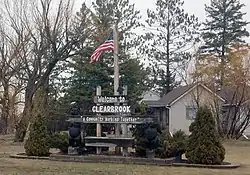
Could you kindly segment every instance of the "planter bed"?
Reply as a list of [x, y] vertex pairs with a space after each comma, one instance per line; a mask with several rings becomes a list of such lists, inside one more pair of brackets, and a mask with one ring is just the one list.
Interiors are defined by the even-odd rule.
[[156, 158], [149, 159], [147, 158], [129, 157], [117, 156], [97, 155], [83, 155], [85, 156], [79, 155], [69, 155], [55, 154], [51, 154], [49, 158], [49, 160], [57, 161], [61, 161], [80, 162], [102, 163], [114, 163], [131, 164], [150, 165], [156, 165], [165, 166], [173, 164], [175, 162], [175, 158], [162, 159]]
[[17, 154], [12, 154], [9, 156], [10, 158], [23, 159], [28, 159], [47, 160], [56, 161], [73, 162], [77, 162], [98, 163], [104, 163], [125, 164], [129, 164], [148, 165], [169, 166], [182, 167], [199, 168], [220, 169], [234, 169], [240, 167], [240, 164], [233, 164], [226, 162], [220, 165], [211, 165], [195, 164], [191, 164], [186, 161], [188, 160], [184, 160], [183, 159], [181, 163], [176, 163], [176, 157], [164, 159], [156, 158], [147, 158], [131, 157], [127, 157], [112, 155], [91, 155], [93, 154], [85, 155], [70, 155], [58, 153], [54, 154], [50, 154], [50, 156], [49, 157], [29, 156], [28, 156], [24, 153], [19, 153]]

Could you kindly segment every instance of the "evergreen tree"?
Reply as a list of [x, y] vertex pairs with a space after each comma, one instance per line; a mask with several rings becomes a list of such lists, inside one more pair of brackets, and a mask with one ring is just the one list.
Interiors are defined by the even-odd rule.
[[186, 157], [190, 163], [201, 164], [220, 164], [223, 162], [225, 155], [225, 150], [220, 140], [216, 127], [215, 121], [212, 114], [210, 109], [207, 107], [200, 107], [198, 110], [196, 117], [194, 122], [190, 125], [189, 130], [191, 133], [188, 140], [187, 144]]
[[48, 130], [48, 117], [46, 114], [45, 106], [46, 98], [46, 93], [40, 88], [37, 92], [34, 98], [33, 117], [33, 121], [31, 125], [29, 138], [26, 141], [24, 146], [26, 154], [30, 156], [48, 156], [49, 154], [50, 144], [50, 140]]
[[135, 41], [130, 39], [134, 34], [131, 30], [139, 25], [138, 19], [140, 19], [139, 12], [134, 9], [134, 5], [131, 5], [128, 0], [110, 0], [105, 2], [98, 0], [92, 3], [94, 4], [90, 10], [85, 3], [77, 14], [75, 25], [75, 31], [80, 36], [83, 29], [88, 35], [85, 43], [77, 46], [76, 50], [82, 55], [74, 57], [68, 66], [72, 71], [72, 75], [69, 80], [64, 99], [69, 104], [70, 101], [78, 102], [84, 105], [85, 113], [89, 111], [89, 107], [93, 105], [93, 96], [95, 96], [96, 88], [99, 84], [102, 88], [102, 93], [106, 95], [113, 95], [113, 77], [114, 72], [113, 65], [113, 53], [106, 52], [102, 54], [99, 61], [92, 64], [89, 63], [91, 54], [99, 45], [103, 43], [112, 30], [112, 26], [114, 23], [118, 23], [119, 39], [119, 47], [120, 83], [121, 86], [128, 85], [128, 93], [130, 101], [133, 102], [138, 101], [138, 97], [147, 89], [147, 84], [148, 72], [140, 62], [138, 58], [131, 58], [130, 49], [136, 45]]
[[169, 93], [176, 84], [176, 79], [175, 79], [177, 67], [183, 66], [185, 62], [189, 57], [189, 54], [185, 51], [192, 45], [195, 40], [196, 35], [199, 27], [198, 19], [194, 15], [190, 15], [185, 12], [183, 7], [184, 1], [182, 0], [157, 0], [156, 5], [156, 11], [148, 10], [148, 18], [146, 21], [149, 31], [143, 37], [147, 42], [143, 41], [142, 53], [146, 53], [151, 61], [151, 65], [154, 69], [155, 77], [157, 78], [156, 85], [160, 86], [160, 91], [164, 94]]
[[137, 102], [141, 100], [141, 96], [143, 93], [144, 92], [148, 90], [150, 86], [149, 82], [149, 78], [148, 76], [149, 72], [150, 72], [148, 68], [145, 69], [143, 64], [139, 61], [140, 60], [135, 58], [131, 59], [127, 58], [127, 59], [123, 61], [124, 62], [120, 64], [120, 76], [121, 74], [120, 82], [121, 86], [126, 85], [128, 86], [128, 93], [127, 98], [129, 102], [129, 105], [134, 106], [138, 103]]
[[201, 51], [211, 53], [214, 55], [218, 56], [218, 62], [221, 63], [221, 70], [220, 74], [221, 84], [223, 84], [224, 71], [223, 71], [228, 60], [227, 58], [227, 54], [229, 51], [232, 44], [239, 43], [244, 43], [243, 38], [249, 36], [249, 32], [246, 30], [246, 26], [250, 23], [242, 19], [246, 13], [241, 12], [244, 5], [238, 0], [211, 0], [211, 6], [205, 5], [206, 16], [206, 20], [204, 23], [204, 28], [202, 33], [202, 37], [204, 41], [204, 46], [202, 46]]

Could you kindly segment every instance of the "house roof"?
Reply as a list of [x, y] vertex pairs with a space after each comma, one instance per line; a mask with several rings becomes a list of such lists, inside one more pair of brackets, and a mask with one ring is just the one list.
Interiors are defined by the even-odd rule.
[[167, 105], [163, 103], [162, 103], [159, 101], [142, 101], [150, 107], [164, 107]]
[[192, 84], [184, 86], [180, 86], [174, 89], [170, 92], [162, 97], [160, 100], [156, 101], [144, 101], [148, 106], [153, 107], [162, 107], [173, 104], [173, 103], [177, 101], [188, 93], [194, 88], [199, 85], [201, 86], [211, 93], [212, 93], [220, 99], [225, 102], [226, 100], [221, 96], [210, 89], [206, 86], [200, 83], [194, 83], [196, 84]]
[[181, 86], [178, 87], [173, 89], [173, 90], [168, 93], [162, 97], [159, 101], [159, 103], [163, 104], [167, 105], [165, 104], [169, 105], [175, 100], [190, 89], [196, 85], [192, 84], [191, 85]]
[[142, 96], [147, 95], [145, 94], [151, 93], [155, 95], [159, 95], [159, 93], [157, 93], [157, 92], [153, 90], [151, 90], [143, 92]]

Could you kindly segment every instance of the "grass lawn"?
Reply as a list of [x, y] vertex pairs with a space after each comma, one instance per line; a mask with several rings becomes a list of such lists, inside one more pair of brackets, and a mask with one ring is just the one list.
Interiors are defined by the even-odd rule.
[[250, 174], [250, 141], [229, 141], [225, 143], [226, 151], [226, 161], [231, 162], [240, 163], [244, 165], [238, 169], [228, 170], [216, 170], [206, 169], [190, 168], [170, 167], [166, 167], [134, 165], [105, 164], [81, 163], [71, 163], [59, 162], [36, 160], [26, 160], [12, 159], [8, 157], [9, 154], [17, 152], [23, 152], [23, 146], [12, 142], [10, 137], [4, 137], [0, 136], [0, 175], [153, 175], [173, 175], [177, 174], [184, 175], [195, 175], [199, 174], [206, 175], [231, 175], [243, 175]]

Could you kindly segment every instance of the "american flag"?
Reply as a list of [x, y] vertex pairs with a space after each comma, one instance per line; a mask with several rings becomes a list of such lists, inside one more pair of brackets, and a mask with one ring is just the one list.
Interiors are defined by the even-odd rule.
[[90, 63], [93, 63], [95, 61], [99, 61], [99, 58], [101, 54], [105, 51], [110, 51], [110, 50], [114, 51], [114, 45], [113, 32], [111, 32], [111, 33], [106, 41], [102, 44], [95, 50], [91, 56]]

